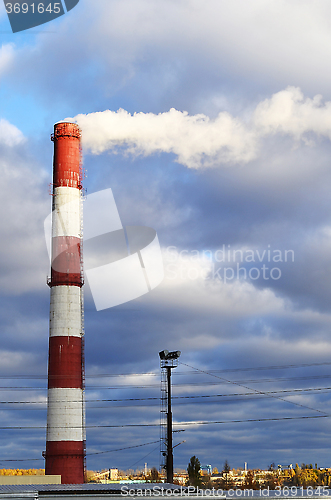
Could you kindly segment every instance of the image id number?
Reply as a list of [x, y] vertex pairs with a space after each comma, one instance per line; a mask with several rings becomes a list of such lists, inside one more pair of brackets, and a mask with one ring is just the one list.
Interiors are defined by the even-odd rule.
[[290, 487], [286, 486], [280, 487], [282, 486], [276, 486], [275, 490], [275, 497], [293, 497], [298, 496], [303, 497], [303, 496], [307, 497], [316, 496], [329, 496], [329, 490], [327, 486], [318, 486], [314, 489], [311, 485], [306, 488], [293, 486]]
[[37, 13], [41, 14], [46, 12], [51, 13], [59, 14], [61, 11], [61, 3], [51, 3], [47, 4], [41, 3], [22, 3], [24, 4], [16, 3], [6, 3], [5, 5], [7, 14], [11, 14], [13, 13], [17, 14], [22, 13], [24, 14], [29, 13]]

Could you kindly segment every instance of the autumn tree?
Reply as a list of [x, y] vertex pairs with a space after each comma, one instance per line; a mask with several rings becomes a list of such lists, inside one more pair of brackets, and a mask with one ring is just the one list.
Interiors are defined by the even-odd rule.
[[250, 470], [248, 470], [245, 480], [243, 484], [244, 488], [251, 489], [258, 489], [259, 487], [258, 483], [255, 480], [255, 476], [254, 471]]
[[147, 477], [147, 481], [150, 482], [155, 483], [160, 482], [160, 476], [158, 470], [157, 471], [156, 467], [152, 467]]
[[274, 490], [277, 486], [280, 486], [280, 481], [278, 476], [273, 473], [268, 473], [270, 474], [267, 474], [263, 483], [263, 487], [266, 488], [270, 487], [269, 488], [270, 490]]

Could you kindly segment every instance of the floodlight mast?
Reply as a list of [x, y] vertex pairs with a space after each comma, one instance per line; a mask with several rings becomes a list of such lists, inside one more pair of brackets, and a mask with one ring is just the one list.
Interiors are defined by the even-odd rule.
[[171, 369], [178, 366], [178, 359], [181, 353], [180, 351], [170, 351], [165, 350], [160, 352], [159, 351], [160, 363], [161, 369], [166, 370], [167, 378], [167, 425], [166, 442], [167, 446], [166, 457], [166, 462], [165, 466], [166, 470], [167, 480], [166, 482], [172, 484], [173, 482], [173, 457], [172, 434], [172, 422], [171, 399]]

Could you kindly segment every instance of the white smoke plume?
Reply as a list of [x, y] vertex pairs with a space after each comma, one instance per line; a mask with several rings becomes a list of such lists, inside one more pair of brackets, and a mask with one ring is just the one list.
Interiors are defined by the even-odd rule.
[[167, 112], [156, 115], [151, 113], [136, 113], [132, 115], [122, 109], [115, 112], [109, 110], [87, 115], [78, 115], [74, 119], [82, 129], [83, 135], [83, 145], [93, 153], [98, 154], [106, 150], [115, 150], [119, 147], [123, 147], [129, 153], [133, 155], [149, 155], [163, 152], [175, 154], [178, 162], [190, 168], [197, 168], [201, 166], [212, 166], [216, 161], [229, 162], [248, 161], [255, 157], [255, 137], [239, 120], [232, 117], [227, 113], [220, 113], [214, 121], [202, 114], [191, 116], [186, 112], [178, 111], [172, 108]]
[[123, 109], [78, 115], [73, 119], [81, 127], [83, 134], [83, 146], [93, 154], [99, 154], [107, 150], [115, 153], [119, 151], [133, 155], [149, 155], [162, 152], [175, 154], [177, 162], [191, 168], [210, 167], [225, 163], [244, 163], [258, 157], [259, 143], [263, 137], [278, 133], [290, 135], [297, 141], [302, 139], [306, 145], [312, 145], [311, 133], [331, 139], [331, 102], [322, 103], [322, 96], [316, 96], [312, 99], [305, 97], [299, 88], [289, 87], [258, 104], [251, 115], [249, 121], [245, 121], [226, 112], [221, 112], [214, 120], [203, 114], [192, 115], [172, 108], [167, 112], [156, 115], [152, 113], [136, 113], [132, 115]]
[[327, 102], [323, 103], [321, 95], [316, 95], [313, 99], [305, 98], [303, 94], [299, 88], [289, 87], [287, 89], [274, 94], [270, 99], [267, 99], [258, 104], [255, 110], [253, 123], [255, 128], [259, 135], [266, 135], [280, 133], [292, 135], [295, 139], [307, 141], [307, 135], [313, 133], [331, 139], [331, 102]]

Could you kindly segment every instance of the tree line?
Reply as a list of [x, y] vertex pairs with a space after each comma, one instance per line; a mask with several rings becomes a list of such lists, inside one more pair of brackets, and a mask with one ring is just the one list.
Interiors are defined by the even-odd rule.
[[293, 486], [306, 488], [309, 486], [313, 487], [322, 486], [330, 486], [331, 482], [331, 469], [319, 469], [316, 463], [314, 468], [311, 464], [295, 465], [295, 468], [289, 467], [285, 469], [276, 468], [272, 463], [267, 472], [259, 470], [237, 471], [231, 469], [227, 460], [225, 461], [222, 472], [218, 475], [214, 469], [214, 474], [202, 474], [200, 461], [196, 456], [192, 456], [187, 468], [188, 478], [188, 485], [200, 488], [211, 488], [227, 490], [236, 488], [245, 489], [253, 489], [268, 488], [272, 490], [279, 486]]

